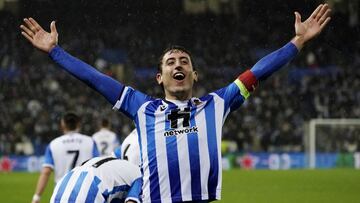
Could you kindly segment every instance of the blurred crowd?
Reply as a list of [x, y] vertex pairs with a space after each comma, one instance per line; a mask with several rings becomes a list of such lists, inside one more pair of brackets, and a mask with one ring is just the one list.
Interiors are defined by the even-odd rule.
[[[109, 1], [105, 3], [73, 2], [71, 10], [66, 5], [66, 1], [35, 1], [31, 3], [24, 1], [16, 13], [0, 9], [0, 154], [41, 154], [49, 141], [60, 134], [59, 121], [64, 112], [73, 111], [82, 116], [82, 132], [91, 136], [97, 129], [97, 122], [103, 117], [109, 117], [114, 131], [123, 139], [134, 127], [130, 120], [120, 113], [113, 111], [111, 105], [100, 95], [56, 66], [46, 55], [36, 50], [21, 37], [19, 27], [22, 17], [33, 16], [48, 30], [51, 19], [57, 20], [60, 46], [73, 55], [96, 67], [101, 71], [143, 92], [155, 97], [162, 97], [162, 91], [155, 81], [156, 68], [160, 54], [169, 44], [180, 44], [192, 52], [200, 79], [195, 88], [198, 97], [222, 87], [233, 81], [240, 73], [249, 68], [264, 55], [280, 47], [289, 41], [293, 35], [293, 12], [296, 8], [305, 19], [318, 3], [309, 1], [302, 6], [297, 3], [281, 4], [270, 2], [260, 4], [249, 0], [240, 1], [234, 13], [226, 10], [216, 13], [209, 11], [188, 14], [183, 8], [181, 1], [171, 1], [172, 6], [158, 0], [156, 5], [147, 5], [129, 1]], [[242, 151], [295, 152], [304, 151], [304, 138], [307, 122], [313, 118], [360, 118], [360, 56], [359, 23], [350, 22], [351, 16], [346, 12], [334, 9], [332, 21], [324, 33], [304, 48], [295, 60], [261, 84], [247, 102], [238, 110], [229, 116], [223, 131], [223, 139], [236, 143], [237, 150]], [[360, 145], [359, 127], [347, 131], [348, 135], [338, 136], [334, 148], [325, 150], [340, 151], [359, 150]]]

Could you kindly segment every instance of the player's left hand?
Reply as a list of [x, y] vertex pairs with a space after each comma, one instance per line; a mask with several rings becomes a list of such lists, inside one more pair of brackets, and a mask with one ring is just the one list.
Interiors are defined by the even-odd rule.
[[330, 9], [328, 4], [320, 4], [314, 11], [308, 19], [307, 19], [303, 22], [301, 22], [301, 15], [297, 12], [295, 12], [295, 29], [296, 37], [301, 38], [301, 39], [304, 43], [308, 41], [316, 36], [321, 33], [321, 32], [324, 28], [329, 22], [331, 18], [329, 17], [331, 12], [331, 9]]
[[50, 33], [46, 31], [39, 25], [37, 21], [32, 18], [24, 18], [24, 24], [20, 26], [21, 30], [22, 30], [21, 34], [35, 47], [44, 52], [49, 53], [53, 47], [54, 48], [57, 45], [58, 41], [58, 33], [55, 25], [55, 21], [51, 21], [50, 28], [51, 32]]

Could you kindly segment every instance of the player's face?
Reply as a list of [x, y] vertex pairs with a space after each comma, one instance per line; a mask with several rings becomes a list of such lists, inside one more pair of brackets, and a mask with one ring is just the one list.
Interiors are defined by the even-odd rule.
[[186, 53], [182, 51], [174, 49], [176, 50], [171, 50], [165, 54], [162, 60], [162, 73], [157, 73], [157, 79], [158, 83], [163, 85], [165, 93], [166, 99], [185, 100], [192, 98], [192, 90], [194, 81], [197, 81], [197, 72], [193, 70], [192, 64], [191, 63], [190, 56]]

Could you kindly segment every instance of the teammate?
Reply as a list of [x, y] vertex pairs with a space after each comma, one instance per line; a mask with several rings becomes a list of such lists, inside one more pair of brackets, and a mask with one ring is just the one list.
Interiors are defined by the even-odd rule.
[[133, 120], [136, 125], [141, 153], [143, 180], [143, 192], [142, 201], [146, 203], [171, 202], [207, 202], [221, 198], [222, 169], [221, 162], [221, 142], [222, 126], [229, 113], [237, 109], [257, 86], [259, 82], [264, 80], [295, 57], [304, 44], [321, 32], [330, 20], [330, 10], [327, 4], [320, 4], [308, 19], [303, 22], [299, 13], [295, 11], [295, 37], [284, 46], [261, 59], [250, 69], [239, 75], [234, 81], [225, 87], [199, 98], [192, 97], [194, 82], [198, 80], [198, 73], [194, 70], [190, 53], [182, 47], [169, 47], [160, 58], [159, 71], [156, 76], [157, 82], [163, 87], [165, 95], [164, 99], [153, 98], [121, 83], [99, 72], [89, 65], [70, 55], [57, 45], [58, 35], [54, 21], [50, 24], [51, 33], [46, 32], [33, 18], [24, 19], [25, 25], [21, 25], [22, 35], [27, 39], [37, 48], [49, 54], [52, 59], [64, 69], [100, 93], [117, 109]]
[[92, 137], [96, 143], [101, 156], [106, 156], [110, 155], [119, 144], [117, 137], [117, 136], [114, 132], [110, 130], [111, 126], [109, 120], [105, 118], [103, 120], [102, 118], [100, 130], [94, 134], [93, 135]]
[[113, 157], [96, 157], [86, 162], [81, 166], [75, 168], [63, 177], [56, 186], [52, 195], [50, 202], [53, 203], [66, 203], [70, 202], [75, 203], [106, 203], [114, 202], [121, 203], [140, 202], [140, 198], [142, 181], [139, 167], [127, 161], [118, 159]]
[[136, 129], [134, 129], [125, 139], [121, 145], [114, 150], [113, 155], [114, 157], [122, 159], [127, 160], [136, 165], [141, 166], [140, 155], [140, 150], [138, 140], [138, 135], [136, 131]]
[[69, 171], [73, 168], [79, 165], [85, 161], [91, 158], [98, 156], [99, 154], [95, 143], [91, 137], [78, 133], [78, 131], [80, 128], [80, 118], [76, 114], [72, 113], [66, 113], [61, 120], [60, 126], [64, 134], [50, 142], [47, 148], [45, 153], [45, 157], [43, 166], [37, 185], [35, 194], [34, 194], [32, 202], [34, 203], [38, 203], [43, 192], [47, 184], [49, 177], [53, 170], [55, 173], [54, 179], [56, 183]]

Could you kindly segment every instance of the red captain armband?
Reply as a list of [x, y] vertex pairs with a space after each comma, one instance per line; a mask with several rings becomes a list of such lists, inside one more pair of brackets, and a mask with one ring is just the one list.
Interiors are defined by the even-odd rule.
[[251, 92], [255, 90], [258, 84], [258, 81], [255, 76], [250, 70], [247, 70], [241, 74], [238, 78], [244, 85], [249, 92]]

